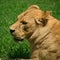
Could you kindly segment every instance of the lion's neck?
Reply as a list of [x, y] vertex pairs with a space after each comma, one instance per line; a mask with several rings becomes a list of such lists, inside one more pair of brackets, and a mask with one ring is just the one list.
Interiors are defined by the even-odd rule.
[[29, 40], [29, 41], [31, 44], [32, 45], [36, 45], [34, 44], [40, 43], [41, 44], [45, 38], [50, 32], [50, 29], [49, 28], [43, 29], [45, 28], [39, 28], [41, 29], [38, 28], [32, 35]]

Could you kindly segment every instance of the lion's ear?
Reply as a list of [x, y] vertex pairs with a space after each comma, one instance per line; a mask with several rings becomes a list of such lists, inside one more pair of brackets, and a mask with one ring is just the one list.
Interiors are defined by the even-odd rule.
[[28, 9], [33, 9], [31, 8], [38, 9], [39, 9], [39, 6], [35, 5], [30, 6]]
[[48, 20], [49, 19], [42, 18], [41, 19], [35, 20], [36, 24], [44, 26], [47, 24]]

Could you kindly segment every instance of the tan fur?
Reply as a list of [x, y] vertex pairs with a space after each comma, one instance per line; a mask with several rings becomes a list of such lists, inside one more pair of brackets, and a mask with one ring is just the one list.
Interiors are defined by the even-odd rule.
[[16, 30], [11, 34], [15, 37], [13, 38], [16, 38], [16, 40], [20, 40], [20, 41], [25, 38], [26, 38], [30, 39], [28, 40], [30, 43], [32, 47], [31, 54], [31, 59], [34, 60], [60, 60], [60, 20], [59, 22], [56, 18], [52, 17], [50, 12], [48, 11], [45, 12], [40, 9], [39, 8], [37, 5], [32, 5], [34, 6], [29, 7], [26, 11], [19, 15], [18, 18], [17, 22], [13, 24], [10, 28], [10, 30]]

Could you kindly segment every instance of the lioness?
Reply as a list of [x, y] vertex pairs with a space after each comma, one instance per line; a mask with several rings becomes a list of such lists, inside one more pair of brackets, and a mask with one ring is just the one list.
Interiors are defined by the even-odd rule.
[[24, 38], [28, 38], [30, 43], [32, 47], [31, 54], [31, 59], [34, 60], [60, 60], [60, 20], [59, 22], [56, 18], [52, 17], [50, 12], [48, 11], [45, 12], [40, 9], [37, 5], [33, 5], [31, 6], [24, 12], [18, 16], [17, 22], [13, 24], [10, 28], [10, 31], [16, 40], [21, 41], [25, 40], [24, 39]]

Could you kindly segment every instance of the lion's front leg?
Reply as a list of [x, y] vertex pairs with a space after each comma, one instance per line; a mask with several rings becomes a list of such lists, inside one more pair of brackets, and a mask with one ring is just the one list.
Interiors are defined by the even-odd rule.
[[39, 50], [36, 50], [32, 52], [31, 59], [34, 60], [41, 60], [40, 55], [40, 54]]

